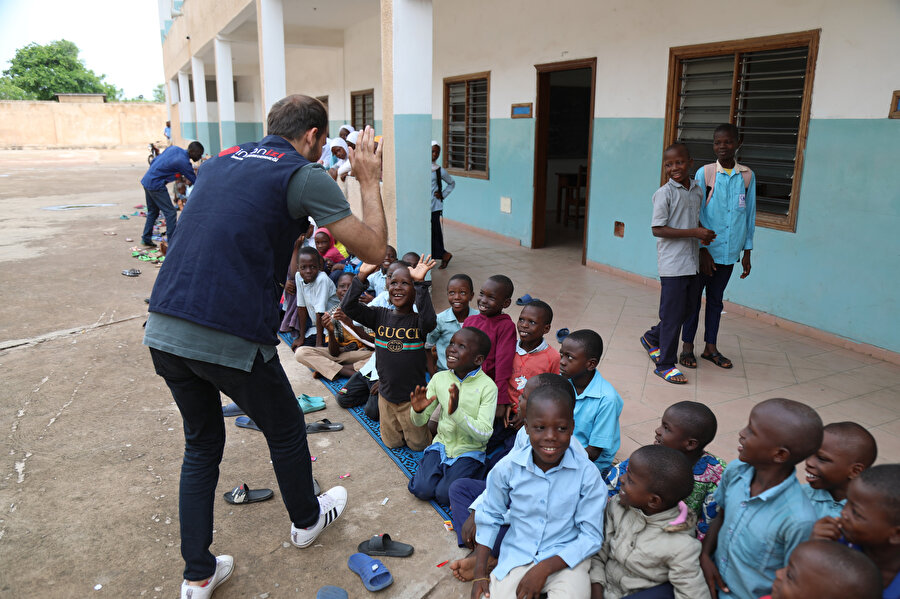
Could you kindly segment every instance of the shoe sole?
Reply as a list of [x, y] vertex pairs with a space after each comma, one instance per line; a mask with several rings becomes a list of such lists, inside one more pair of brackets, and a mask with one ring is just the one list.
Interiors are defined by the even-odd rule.
[[344, 509], [339, 512], [331, 521], [326, 523], [323, 527], [321, 531], [309, 540], [306, 544], [302, 544], [294, 543], [292, 534], [291, 538], [291, 542], [295, 547], [302, 548], [306, 548], [312, 545], [319, 536], [330, 526], [337, 521], [346, 509], [349, 503], [349, 495], [348, 500], [344, 505]]

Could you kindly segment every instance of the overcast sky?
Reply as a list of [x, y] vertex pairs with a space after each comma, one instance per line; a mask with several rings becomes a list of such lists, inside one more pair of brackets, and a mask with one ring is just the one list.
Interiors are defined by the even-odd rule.
[[8, 69], [10, 59], [14, 57], [16, 50], [32, 42], [43, 44], [60, 39], [66, 39], [75, 43], [80, 51], [79, 55], [89, 69], [106, 76], [106, 81], [123, 89], [127, 99], [142, 94], [148, 98], [152, 97], [153, 88], [164, 81], [157, 0], [0, 0], [0, 71]]

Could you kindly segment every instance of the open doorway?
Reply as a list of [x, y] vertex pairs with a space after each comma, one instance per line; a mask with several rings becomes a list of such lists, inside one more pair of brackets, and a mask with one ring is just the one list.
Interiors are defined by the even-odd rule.
[[565, 246], [580, 254], [583, 264], [585, 260], [586, 230], [589, 190], [596, 58], [537, 65], [537, 80], [535, 167], [535, 190], [532, 239], [532, 248]]

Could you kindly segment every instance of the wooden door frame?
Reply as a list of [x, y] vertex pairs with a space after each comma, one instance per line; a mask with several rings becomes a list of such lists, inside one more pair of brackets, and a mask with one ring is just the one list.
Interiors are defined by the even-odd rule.
[[596, 89], [596, 71], [597, 57], [549, 63], [536, 64], [535, 150], [534, 169], [534, 191], [532, 229], [532, 248], [546, 247], [546, 216], [547, 178], [546, 172], [547, 152], [547, 142], [549, 122], [549, 74], [553, 72], [586, 68], [590, 69], [591, 84], [588, 153], [587, 159], [588, 167], [585, 196], [585, 211], [581, 263], [586, 264], [586, 250], [590, 191], [594, 109]]

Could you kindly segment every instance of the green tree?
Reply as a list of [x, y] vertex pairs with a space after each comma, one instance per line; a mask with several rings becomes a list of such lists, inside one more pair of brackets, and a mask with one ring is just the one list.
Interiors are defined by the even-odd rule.
[[164, 103], [166, 100], [164, 85], [161, 83], [156, 86], [153, 91], [153, 102]]
[[9, 77], [0, 77], [0, 100], [31, 100], [35, 99], [33, 95], [20, 88], [13, 84]]
[[40, 100], [52, 100], [55, 93], [106, 93], [108, 101], [120, 101], [124, 92], [114, 85], [105, 81], [105, 75], [98, 75], [86, 67], [83, 61], [78, 58], [78, 48], [72, 41], [58, 40], [45, 45], [32, 43], [16, 51], [16, 55], [10, 61], [10, 68], [2, 72], [12, 85]]

